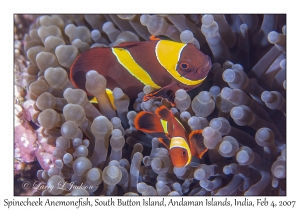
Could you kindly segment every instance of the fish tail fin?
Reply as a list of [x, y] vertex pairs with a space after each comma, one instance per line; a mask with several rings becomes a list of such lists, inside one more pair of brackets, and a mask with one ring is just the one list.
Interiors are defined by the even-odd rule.
[[85, 87], [86, 79], [86, 73], [91, 70], [95, 70], [99, 73], [101, 73], [101, 69], [104, 64], [112, 59], [115, 59], [111, 56], [109, 59], [107, 55], [111, 52], [111, 49], [107, 47], [95, 47], [83, 52], [77, 56], [70, 68], [70, 73], [69, 75], [71, 83], [77, 88], [79, 88], [83, 90], [87, 93], [88, 97], [92, 95], [87, 91]]
[[193, 130], [189, 135], [189, 139], [191, 150], [193, 156], [197, 156], [198, 158], [202, 158], [202, 156], [206, 153], [208, 149], [205, 146], [203, 141], [202, 130]]

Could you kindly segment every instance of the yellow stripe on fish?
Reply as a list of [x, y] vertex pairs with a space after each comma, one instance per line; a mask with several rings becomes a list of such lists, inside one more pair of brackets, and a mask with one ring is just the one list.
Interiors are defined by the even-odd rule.
[[174, 137], [171, 139], [170, 146], [170, 150], [174, 148], [182, 148], [186, 150], [188, 154], [188, 160], [186, 164], [187, 166], [191, 161], [192, 157], [189, 145], [188, 144], [184, 138], [180, 137]]
[[[116, 110], [115, 103], [114, 105], [114, 100], [113, 91], [107, 88], [106, 89], [106, 93], [108, 97], [113, 109]], [[90, 101], [90, 103], [98, 104], [98, 101], [96, 97], [93, 97]]]
[[177, 68], [177, 64], [180, 59], [180, 56], [182, 51], [185, 47], [188, 44], [180, 43], [166, 40], [162, 40], [158, 42], [156, 46], [155, 51], [157, 59], [159, 62], [170, 74], [172, 76], [177, 80], [184, 84], [189, 85], [197, 85], [201, 83], [202, 83], [205, 78], [198, 80], [191, 80], [184, 77], [178, 73]]
[[106, 88], [106, 93], [114, 110], [117, 110], [115, 104], [114, 105], [114, 100], [113, 91], [108, 88]]
[[107, 88], [113, 89], [117, 87], [121, 88], [129, 97], [132, 102], [143, 89], [146, 84], [156, 90], [144, 96], [144, 101], [157, 97], [162, 97], [167, 99], [172, 102], [174, 101], [174, 93], [179, 89], [184, 89], [188, 91], [201, 84], [207, 75], [211, 67], [211, 62], [209, 57], [201, 52], [195, 45], [181, 43], [165, 40], [158, 41], [138, 42], [125, 42], [111, 48], [107, 47], [96, 47], [86, 51], [79, 55], [75, 60], [70, 69], [70, 79], [76, 88], [80, 88], [86, 91], [88, 95], [92, 96], [85, 88], [86, 81], [85, 74], [92, 69], [96, 71], [107, 79]]
[[121, 65], [130, 73], [141, 82], [145, 85], [148, 85], [156, 89], [162, 88], [154, 82], [149, 74], [138, 64], [136, 62], [132, 56], [131, 56], [130, 52], [125, 49], [121, 48], [112, 48], [112, 51]]
[[164, 133], [168, 134], [169, 133], [168, 130], [168, 122], [166, 120], [160, 119], [160, 121], [162, 125], [164, 132]]

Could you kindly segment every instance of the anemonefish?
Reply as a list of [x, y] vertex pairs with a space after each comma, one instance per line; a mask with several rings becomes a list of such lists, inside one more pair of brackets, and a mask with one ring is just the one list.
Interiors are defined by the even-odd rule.
[[145, 96], [144, 101], [154, 97], [160, 97], [169, 99], [169, 101], [173, 101], [176, 90], [181, 89], [190, 90], [201, 84], [206, 77], [211, 67], [211, 61], [209, 57], [201, 52], [194, 44], [187, 44], [166, 40], [155, 40], [157, 41], [133, 42], [126, 42], [114, 47], [98, 47], [92, 48], [80, 54], [75, 60], [70, 69], [70, 79], [74, 86], [84, 90], [90, 95], [86, 90], [85, 86], [86, 80], [85, 74], [90, 70], [95, 70], [107, 79], [107, 88], [112, 89], [116, 87], [120, 88], [128, 95], [130, 99], [135, 99], [138, 93], [142, 91], [145, 85], [151, 86], [155, 91]]
[[170, 157], [174, 166], [177, 167], [182, 167], [190, 164], [193, 156], [200, 158], [204, 155], [207, 150], [203, 142], [202, 130], [196, 130], [191, 132], [188, 137], [186, 130], [180, 122], [174, 115], [171, 111], [164, 106], [160, 106], [155, 110], [155, 114], [146, 111], [142, 111], [138, 113], [134, 121], [134, 125], [136, 129], [148, 134], [153, 137], [157, 137], [160, 142], [169, 150]]

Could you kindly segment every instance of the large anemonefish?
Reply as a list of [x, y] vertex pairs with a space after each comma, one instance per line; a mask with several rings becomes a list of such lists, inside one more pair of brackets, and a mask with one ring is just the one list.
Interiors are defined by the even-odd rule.
[[172, 162], [175, 167], [182, 167], [188, 165], [191, 161], [193, 156], [200, 158], [204, 155], [207, 150], [203, 143], [202, 130], [196, 130], [191, 132], [187, 139], [187, 133], [185, 129], [178, 119], [174, 115], [173, 113], [164, 106], [160, 106], [155, 110], [155, 114], [146, 111], [142, 111], [138, 113], [134, 121], [134, 125], [136, 129], [148, 134], [153, 137], [157, 137], [164, 146], [169, 149], [169, 152]]
[[211, 67], [211, 61], [209, 57], [201, 52], [194, 44], [187, 44], [166, 40], [160, 40], [156, 41], [134, 42], [126, 42], [112, 48], [106, 47], [96, 47], [82, 53], [75, 60], [70, 69], [70, 79], [75, 86], [84, 90], [89, 94], [86, 90], [85, 85], [86, 79], [85, 74], [90, 70], [95, 70], [107, 79], [107, 88], [112, 89], [119, 86], [131, 99], [135, 99], [138, 93], [142, 91], [145, 85], [151, 86], [155, 91], [145, 96], [144, 99], [147, 100], [154, 97], [160, 97], [167, 98], [173, 102], [175, 90], [181, 89], [190, 90], [201, 84], [206, 77]]

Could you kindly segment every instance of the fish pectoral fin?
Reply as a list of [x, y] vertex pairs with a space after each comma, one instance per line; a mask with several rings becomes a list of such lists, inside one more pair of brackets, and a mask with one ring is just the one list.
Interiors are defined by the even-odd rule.
[[153, 98], [164, 98], [168, 100], [173, 106], [175, 106], [174, 101], [175, 97], [175, 93], [179, 88], [180, 90], [179, 86], [173, 83], [169, 85], [158, 89], [150, 93], [145, 95], [143, 99], [143, 101], [145, 101], [149, 100]]
[[195, 156], [199, 158], [203, 158], [201, 157], [206, 153], [208, 149], [205, 146], [203, 141], [202, 130], [193, 130], [189, 135], [189, 139], [191, 150], [192, 156]]
[[192, 156], [190, 164], [190, 166], [195, 167], [196, 167], [200, 164], [202, 163], [200, 158], [198, 157]]
[[97, 97], [94, 97], [90, 100], [88, 101], [91, 103], [98, 104], [98, 102], [96, 98]]

